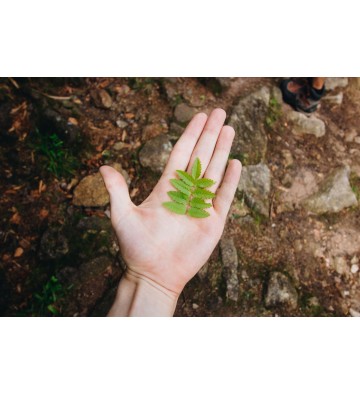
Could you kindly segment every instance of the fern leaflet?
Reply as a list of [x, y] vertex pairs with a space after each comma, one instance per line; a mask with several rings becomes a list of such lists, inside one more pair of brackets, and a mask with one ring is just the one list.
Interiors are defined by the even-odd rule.
[[168, 195], [172, 201], [163, 203], [164, 207], [173, 212], [182, 215], [187, 214], [191, 217], [196, 218], [205, 218], [211, 215], [205, 209], [212, 207], [212, 204], [204, 201], [207, 199], [213, 199], [216, 195], [212, 192], [206, 189], [215, 184], [215, 181], [207, 178], [200, 178], [202, 166], [199, 158], [196, 158], [191, 169], [191, 174], [188, 173], [182, 170], [176, 170], [177, 173], [180, 179], [171, 179], [170, 182], [177, 191], [168, 191]]

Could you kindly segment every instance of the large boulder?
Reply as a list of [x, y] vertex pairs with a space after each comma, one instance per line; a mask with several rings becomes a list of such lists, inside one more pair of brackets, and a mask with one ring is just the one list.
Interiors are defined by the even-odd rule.
[[339, 212], [345, 208], [357, 205], [358, 202], [349, 182], [349, 176], [350, 170], [348, 166], [345, 166], [334, 170], [326, 179], [324, 179], [321, 183], [317, 192], [303, 201], [302, 204], [306, 209], [316, 214], [333, 213]]
[[263, 87], [258, 91], [242, 98], [233, 109], [229, 121], [229, 125], [233, 127], [236, 131], [234, 142], [232, 147], [231, 154], [242, 159], [243, 163], [247, 165], [252, 165], [257, 164], [264, 160], [267, 148], [267, 138], [264, 127], [265, 121], [268, 111], [270, 96], [270, 91], [268, 87]]

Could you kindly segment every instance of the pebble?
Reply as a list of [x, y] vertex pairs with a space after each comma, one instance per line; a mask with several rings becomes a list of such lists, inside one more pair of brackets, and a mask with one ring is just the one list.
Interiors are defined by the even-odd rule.
[[175, 118], [178, 122], [185, 123], [189, 122], [196, 113], [197, 111], [196, 109], [191, 107], [184, 103], [180, 103], [180, 104], [176, 106], [174, 114]]
[[348, 271], [346, 260], [344, 257], [340, 256], [334, 259], [334, 264], [336, 272], [341, 275], [346, 273], [347, 269]]
[[155, 172], [162, 173], [164, 170], [169, 157], [172, 150], [172, 145], [168, 137], [168, 136], [162, 134], [146, 142], [144, 146], [141, 150], [139, 154], [139, 159], [142, 166], [151, 168]]
[[223, 266], [223, 275], [226, 282], [226, 295], [227, 299], [237, 302], [238, 300], [239, 288], [239, 284], [237, 272], [238, 268], [238, 260], [237, 251], [234, 242], [233, 238], [225, 237], [223, 236], [220, 241], [221, 258]]
[[90, 94], [96, 107], [107, 109], [109, 109], [112, 105], [112, 99], [108, 92], [103, 89], [99, 89], [101, 90], [92, 90]]
[[350, 308], [349, 311], [351, 316], [354, 317], [360, 317], [360, 312], [359, 312], [356, 310], [352, 308]]
[[295, 288], [288, 277], [283, 274], [279, 272], [273, 272], [270, 277], [268, 287], [265, 298], [265, 305], [268, 309], [269, 307], [282, 306], [286, 306], [292, 309], [296, 309], [298, 302], [298, 297], [297, 292]]
[[123, 142], [119, 141], [120, 142], [115, 143], [112, 147], [113, 150], [118, 151], [119, 151], [125, 148], [129, 147], [129, 145]]
[[116, 121], [116, 125], [120, 128], [122, 129], [128, 126], [128, 123], [127, 122], [120, 119], [119, 119], [117, 120]]
[[194, 310], [195, 310], [199, 308], [199, 305], [198, 305], [194, 303], [193, 302], [192, 307]]
[[359, 265], [355, 264], [354, 263], [351, 267], [351, 273], [355, 274], [356, 273], [359, 271]]

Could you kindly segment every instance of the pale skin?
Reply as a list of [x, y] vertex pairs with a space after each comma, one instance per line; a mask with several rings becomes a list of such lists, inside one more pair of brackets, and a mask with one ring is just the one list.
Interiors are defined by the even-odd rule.
[[[108, 166], [102, 166], [100, 170], [110, 196], [111, 214], [111, 222], [117, 236], [122, 255], [126, 263], [127, 268], [120, 282], [116, 297], [108, 316], [173, 316], [178, 298], [187, 283], [201, 268], [207, 261], [222, 235], [227, 215], [239, 182], [241, 171], [241, 163], [237, 160], [228, 160], [230, 150], [235, 134], [233, 127], [224, 125], [226, 114], [223, 109], [214, 109], [209, 116], [203, 113], [195, 115], [174, 147], [163, 174], [148, 198], [138, 206], [134, 205], [130, 198], [126, 182], [120, 173]], [[171, 212], [162, 206], [163, 202], [170, 200], [166, 192], [174, 189], [168, 180], [176, 177], [176, 169], [189, 171], [196, 157], [202, 161], [202, 176], [215, 180], [216, 184], [208, 189], [217, 194], [212, 208], [208, 209], [210, 216], [206, 218], [193, 218], [186, 215], [179, 215]]]

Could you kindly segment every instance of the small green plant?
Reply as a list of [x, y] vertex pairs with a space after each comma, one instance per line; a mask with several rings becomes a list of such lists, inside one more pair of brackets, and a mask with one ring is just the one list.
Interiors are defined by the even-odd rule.
[[265, 120], [266, 125], [269, 127], [271, 127], [279, 118], [281, 114], [281, 104], [277, 101], [275, 97], [271, 97], [269, 103], [269, 108], [267, 116]]
[[178, 191], [169, 191], [168, 194], [172, 201], [163, 203], [163, 206], [175, 213], [183, 215], [187, 214], [192, 217], [199, 218], [204, 218], [210, 215], [205, 209], [212, 207], [212, 204], [204, 201], [208, 199], [212, 199], [217, 195], [206, 189], [215, 184], [215, 181], [205, 178], [200, 178], [201, 170], [201, 163], [198, 157], [196, 158], [191, 170], [191, 174], [181, 170], [176, 171], [180, 178], [181, 179], [171, 179], [170, 182]]
[[133, 78], [129, 78], [129, 85], [132, 89], [137, 90], [141, 90], [148, 94], [153, 90], [156, 79], [154, 78], [149, 77], [143, 78], [139, 77], [135, 77]]
[[34, 145], [35, 150], [46, 158], [47, 164], [47, 169], [53, 174], [57, 177], [63, 176], [70, 175], [74, 174], [74, 171], [78, 164], [76, 158], [71, 154], [70, 150], [64, 147], [64, 142], [59, 138], [57, 134], [53, 133], [49, 135], [40, 133], [38, 129], [35, 130], [36, 142]]
[[63, 287], [55, 276], [52, 276], [49, 280], [43, 287], [40, 293], [35, 293], [33, 299], [30, 311], [31, 315], [46, 316], [50, 314], [54, 316], [59, 316], [60, 312], [59, 307], [55, 304], [60, 298], [64, 296], [65, 291], [64, 291]]

